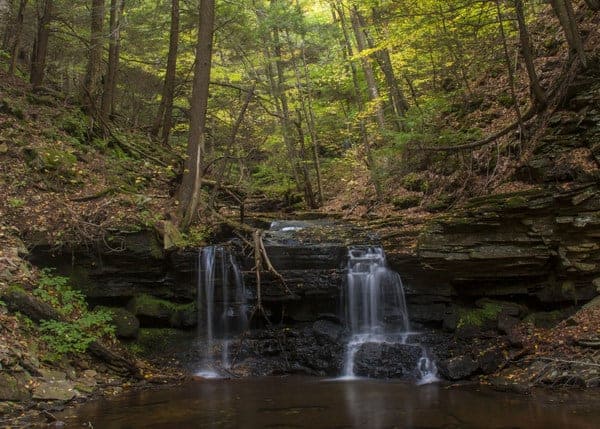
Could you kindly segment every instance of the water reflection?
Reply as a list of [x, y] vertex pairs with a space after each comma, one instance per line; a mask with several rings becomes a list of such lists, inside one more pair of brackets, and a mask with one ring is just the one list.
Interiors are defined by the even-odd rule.
[[97, 428], [299, 428], [367, 428], [371, 429], [390, 428], [489, 428], [494, 429], [517, 428], [596, 428], [600, 417], [600, 393], [578, 393], [546, 395], [542, 394], [529, 397], [471, 388], [449, 389], [435, 385], [417, 386], [407, 383], [370, 380], [332, 381], [298, 377], [236, 380], [208, 380], [174, 388], [133, 393], [111, 400], [91, 402], [77, 409], [68, 411], [61, 416], [67, 423], [66, 428], [80, 428], [87, 424]]

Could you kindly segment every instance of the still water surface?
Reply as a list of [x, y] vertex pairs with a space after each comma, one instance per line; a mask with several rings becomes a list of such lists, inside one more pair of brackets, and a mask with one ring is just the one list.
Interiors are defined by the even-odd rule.
[[538, 428], [542, 429], [563, 428], [600, 428], [600, 392], [575, 392], [549, 393], [537, 392], [532, 397], [471, 387], [451, 388], [434, 385], [417, 386], [403, 382], [368, 380], [338, 381], [304, 377], [282, 377], [233, 380], [206, 380], [154, 391], [130, 392], [114, 399], [90, 402], [59, 416], [67, 423], [66, 428], [92, 427], [105, 429], [146, 428], [312, 428], [364, 428], [368, 429], [391, 428], [490, 428]]

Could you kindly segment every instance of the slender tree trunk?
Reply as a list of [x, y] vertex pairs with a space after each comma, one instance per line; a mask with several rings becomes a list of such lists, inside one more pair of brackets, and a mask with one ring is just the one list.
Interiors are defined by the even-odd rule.
[[587, 57], [584, 49], [583, 44], [574, 13], [573, 7], [570, 0], [549, 0], [555, 13], [558, 18], [566, 38], [569, 49], [577, 54], [584, 67], [587, 67]]
[[[358, 78], [358, 72], [354, 63], [351, 59], [353, 56], [353, 50], [348, 27], [347, 20], [342, 3], [338, 1], [332, 5], [337, 10], [340, 20], [340, 25], [344, 38], [346, 49], [344, 54], [346, 60], [350, 65], [352, 71], [354, 94], [359, 111], [364, 111], [364, 105]], [[365, 122], [363, 118], [359, 118], [359, 130], [365, 153], [366, 165], [371, 177], [371, 181], [375, 189], [378, 198], [381, 198], [383, 194], [381, 183], [372, 153], [370, 139]]]
[[[316, 204], [313, 190], [309, 172], [305, 162], [301, 162], [301, 171], [303, 175], [304, 183], [304, 188], [305, 200], [307, 204], [310, 208], [316, 208]], [[297, 120], [295, 123], [297, 130], [299, 143], [300, 155], [302, 161], [306, 160], [306, 156], [305, 137], [302, 125], [302, 114], [298, 109], [297, 114]]]
[[23, 29], [24, 18], [24, 14], [27, 3], [27, 0], [20, 0], [19, 4], [19, 8], [16, 16], [15, 23], [13, 28], [14, 34], [14, 38], [11, 50], [11, 55], [8, 73], [12, 76], [15, 71], [21, 45], [21, 37]]
[[30, 82], [34, 87], [39, 86], [43, 83], [45, 75], [46, 62], [50, 31], [50, 24], [52, 19], [53, 7], [53, 0], [45, 0], [40, 16], [38, 18], [38, 26], [36, 38], [34, 46], [35, 47], [32, 58], [31, 67]]
[[169, 138], [172, 125], [172, 115], [176, 75], [176, 69], [178, 53], [180, 19], [179, 0], [172, 0], [171, 5], [171, 16], [168, 57], [165, 78], [162, 91], [161, 102], [153, 125], [151, 130], [151, 134], [156, 137], [162, 127], [162, 140], [165, 145], [168, 145]]
[[91, 115], [97, 114], [97, 102], [100, 94], [103, 68], [102, 60], [103, 52], [103, 28], [105, 8], [105, 4], [104, 0], [92, 0], [91, 19], [91, 30], [90, 49], [85, 77], [82, 90], [82, 103], [86, 112]]
[[106, 76], [104, 80], [104, 89], [102, 95], [101, 114], [105, 121], [109, 119], [112, 112], [113, 102], [115, 95], [117, 79], [116, 80], [119, 63], [119, 54], [120, 34], [121, 18], [124, 6], [124, 0], [111, 0], [110, 11], [110, 26], [109, 47], [108, 66]]
[[[402, 117], [404, 117], [409, 106], [399, 85], [395, 75], [389, 51], [386, 47], [376, 51], [374, 57], [380, 68], [384, 76], [389, 95], [390, 102], [395, 118], [395, 123], [397, 130], [402, 130]], [[357, 12], [358, 19], [360, 24], [363, 29], [369, 49], [376, 49], [375, 42], [366, 29], [367, 25], [365, 19], [360, 12]], [[380, 19], [376, 8], [374, 8], [374, 19]]]
[[524, 8], [522, 0], [514, 0], [514, 2], [519, 30], [520, 43], [523, 56], [530, 83], [530, 87], [533, 97], [533, 101], [540, 106], [546, 105], [547, 101], [546, 94], [539, 81], [533, 60], [532, 48], [530, 38], [525, 19]]
[[[380, 100], [379, 93], [375, 76], [371, 63], [368, 58], [362, 56], [362, 64], [369, 93], [370, 100], [375, 103], [376, 119], [381, 131], [385, 131], [386, 128], [383, 107]], [[351, 16], [351, 20], [356, 40], [359, 53], [361, 53], [367, 49], [367, 44], [366, 37], [360, 24], [357, 7], [354, 7]]]
[[509, 82], [509, 87], [514, 109], [516, 114], [519, 125], [520, 136], [523, 136], [523, 122], [521, 112], [519, 106], [515, 88], [515, 79], [508, 49], [502, 13], [500, 6], [500, 0], [496, 0], [496, 9], [501, 39], [507, 67]]
[[[315, 127], [314, 113], [312, 109], [312, 100], [308, 70], [304, 53], [304, 45], [301, 49], [305, 83], [303, 82], [303, 78], [298, 65], [298, 58], [293, 54], [294, 49], [290, 35], [286, 28], [286, 37], [292, 53], [292, 63], [297, 86], [299, 94], [299, 98], [301, 109], [298, 113], [298, 120], [301, 126], [303, 117], [305, 119], [312, 145], [312, 151], [314, 167], [317, 174], [317, 179], [318, 199], [314, 198], [311, 185], [311, 207], [315, 208], [322, 203], [322, 186], [321, 179], [320, 162], [318, 154], [318, 139]], [[304, 140], [300, 141], [302, 159], [305, 153]], [[302, 139], [305, 139], [301, 128], [299, 134], [302, 134]], [[306, 173], [304, 177], [310, 177]]]
[[202, 162], [205, 145], [207, 108], [208, 104], [210, 76], [211, 69], [215, 12], [215, 0], [201, 0], [199, 8], [198, 37], [196, 48], [196, 59], [192, 92], [190, 116], [190, 126], [183, 179], [178, 193], [179, 203], [179, 227], [187, 229], [196, 216], [200, 200], [200, 189], [202, 177]]

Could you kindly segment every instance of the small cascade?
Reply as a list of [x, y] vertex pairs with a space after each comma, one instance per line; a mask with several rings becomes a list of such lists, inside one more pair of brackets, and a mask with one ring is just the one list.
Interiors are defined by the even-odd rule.
[[[403, 286], [400, 274], [388, 268], [384, 252], [381, 247], [357, 247], [349, 248], [348, 257], [346, 288], [343, 295], [344, 300], [345, 318], [351, 337], [347, 345], [343, 374], [343, 378], [350, 379], [355, 378], [354, 364], [356, 354], [364, 343], [378, 343], [405, 344], [410, 333], [410, 327]], [[421, 381], [427, 378], [428, 382], [434, 381], [437, 370], [434, 363], [424, 354], [419, 361], [416, 371]]]
[[[241, 271], [233, 254], [223, 247], [217, 246], [210, 246], [202, 249], [199, 255], [199, 263], [197, 283], [198, 339], [205, 347], [205, 357], [201, 370], [196, 374], [207, 377], [219, 377], [217, 368], [230, 369], [229, 352], [229, 347], [232, 337], [246, 330], [248, 323], [248, 299]], [[215, 352], [218, 348], [222, 351], [219, 359], [215, 359]]]

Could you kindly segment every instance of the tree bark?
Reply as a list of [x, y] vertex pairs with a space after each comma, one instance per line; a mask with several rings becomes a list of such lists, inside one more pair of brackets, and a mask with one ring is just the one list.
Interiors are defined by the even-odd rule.
[[547, 97], [545, 91], [541, 86], [537, 74], [533, 60], [532, 48], [530, 38], [525, 19], [524, 8], [522, 0], [514, 0], [514, 2], [519, 30], [520, 43], [524, 61], [528, 75], [534, 103], [544, 106], [547, 102]]
[[575, 52], [579, 58], [583, 66], [587, 68], [587, 57], [584, 49], [583, 44], [574, 13], [573, 7], [570, 0], [549, 0], [555, 13], [558, 18], [568, 44], [570, 51]]
[[14, 75], [21, 45], [21, 37], [23, 29], [24, 18], [24, 14], [27, 3], [27, 0], [20, 0], [19, 7], [15, 21], [15, 24], [13, 28], [14, 34], [14, 38], [11, 50], [11, 55], [8, 73], [10, 76]]
[[200, 189], [202, 177], [202, 162], [205, 145], [206, 124], [212, 56], [215, 10], [215, 0], [201, 0], [199, 7], [198, 35], [196, 49], [196, 61], [195, 65], [190, 114], [190, 126], [183, 179], [178, 193], [179, 205], [179, 226], [183, 229], [187, 229], [196, 216], [200, 199]]
[[117, 79], [117, 73], [119, 65], [119, 56], [120, 34], [121, 19], [124, 7], [124, 0], [111, 0], [110, 11], [110, 25], [109, 48], [108, 66], [106, 76], [104, 80], [104, 88], [102, 96], [101, 110], [101, 114], [104, 120], [108, 121], [111, 116], [116, 89]]
[[161, 100], [155, 120], [150, 133], [155, 137], [157, 137], [162, 127], [162, 140], [163, 144], [168, 145], [170, 133], [172, 125], [172, 115], [175, 85], [179, 38], [180, 19], [179, 0], [172, 0], [171, 7], [171, 16], [168, 57], [165, 78], [163, 85]]
[[38, 17], [38, 25], [37, 32], [32, 59], [31, 66], [30, 82], [34, 87], [39, 86], [44, 82], [46, 63], [50, 31], [50, 24], [52, 19], [53, 7], [53, 0], [45, 0], [41, 13]]
[[91, 32], [90, 49], [87, 66], [86, 73], [83, 84], [82, 103], [86, 113], [92, 115], [97, 113], [97, 103], [101, 87], [102, 76], [103, 36], [103, 28], [105, 4], [104, 0], [92, 0], [91, 19]]

